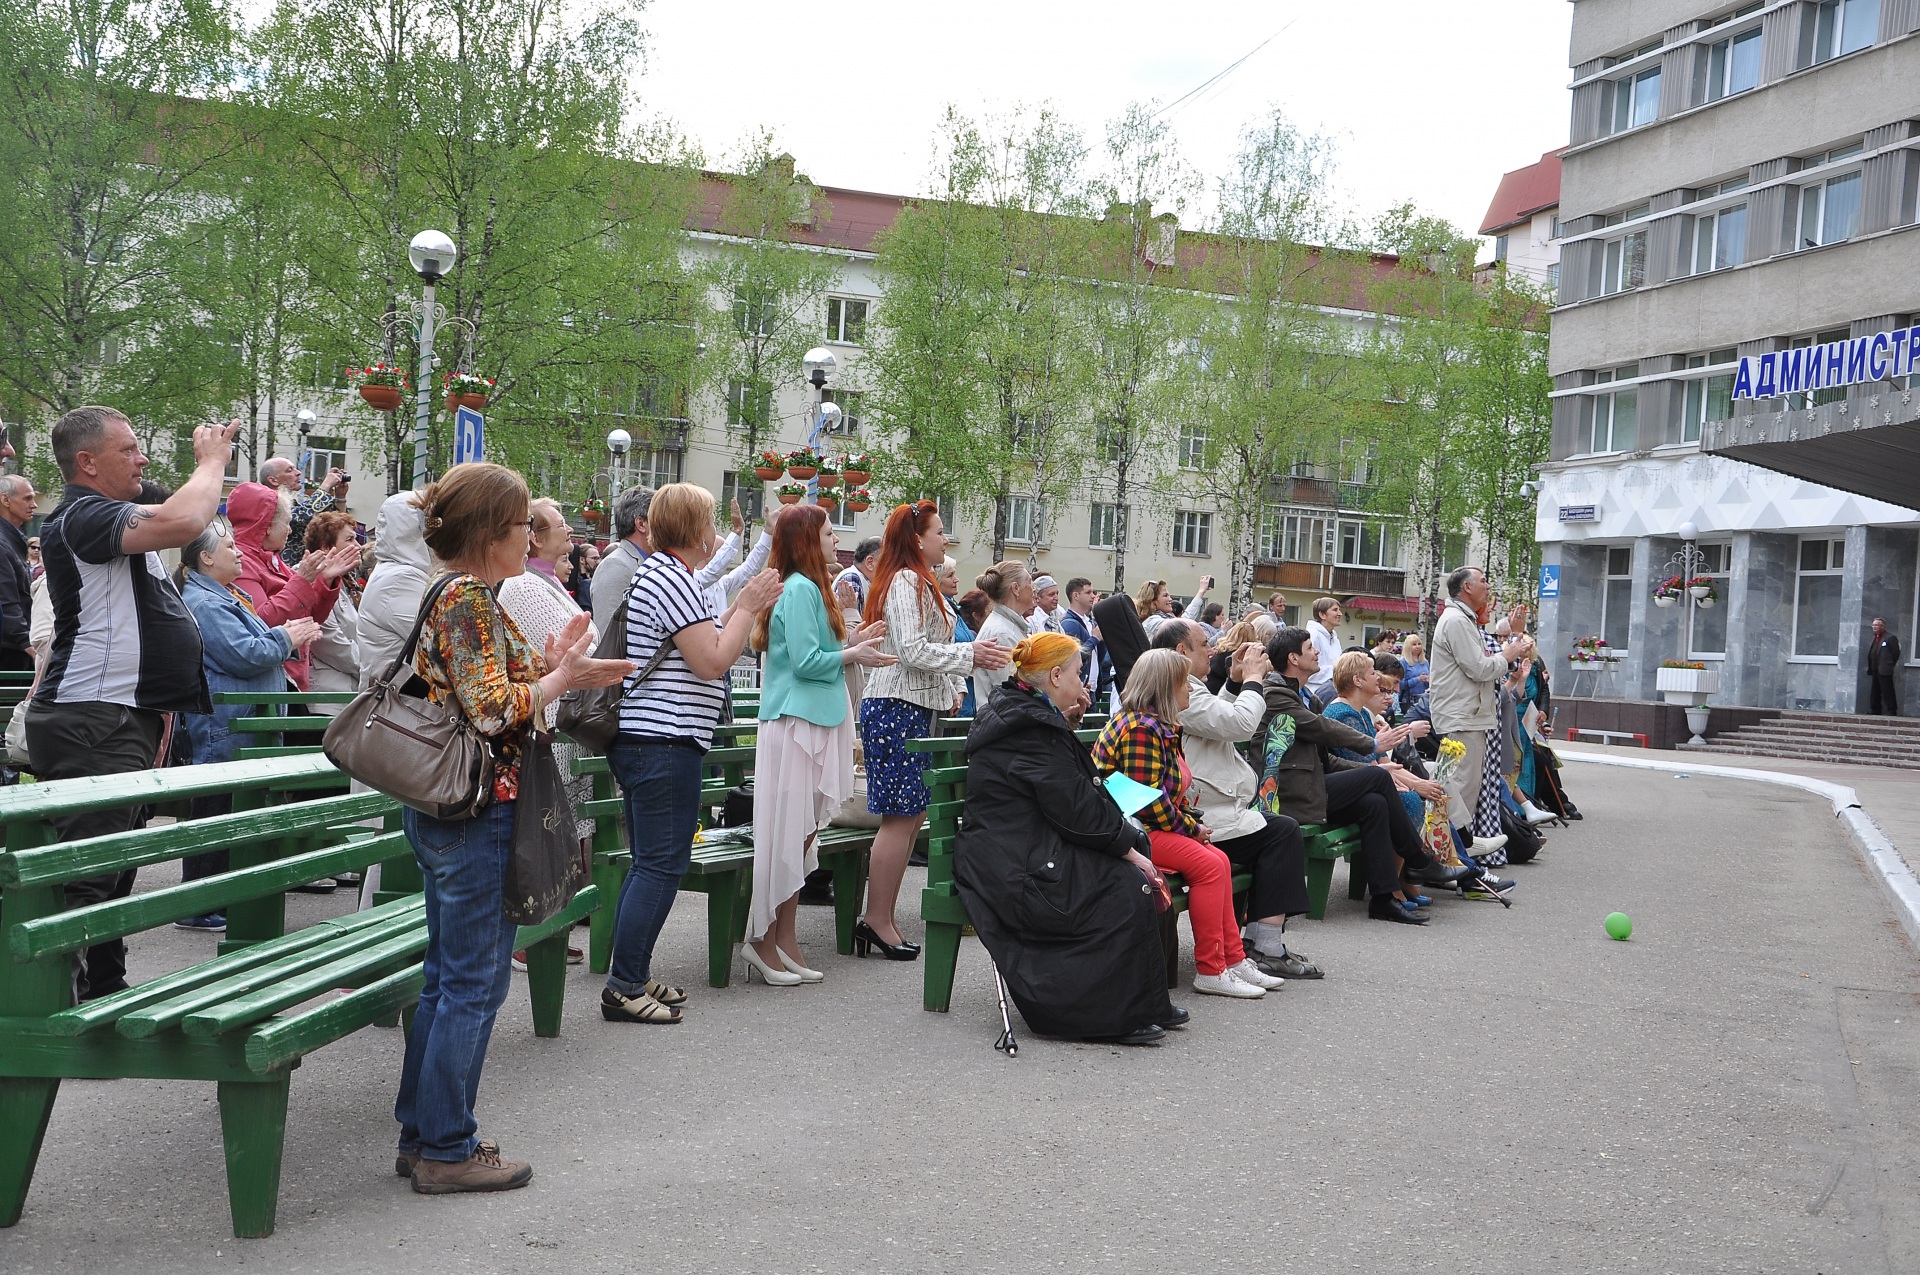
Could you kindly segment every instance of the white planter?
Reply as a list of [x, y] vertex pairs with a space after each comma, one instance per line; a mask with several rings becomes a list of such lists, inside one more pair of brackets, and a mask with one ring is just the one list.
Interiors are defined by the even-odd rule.
[[1676, 599], [1671, 595], [1660, 594], [1654, 596], [1653, 601], [1656, 606], [1662, 608], [1671, 608], [1675, 603]]
[[1697, 602], [1706, 602], [1712, 592], [1710, 586], [1690, 586], [1688, 591]]
[[1704, 695], [1715, 693], [1718, 689], [1718, 671], [1711, 668], [1700, 670], [1662, 667], [1656, 670], [1656, 687], [1657, 691]]
[[1716, 603], [1712, 597], [1697, 597], [1695, 605], [1701, 610], [1712, 609]]
[[1703, 705], [1685, 707], [1685, 712], [1688, 729], [1693, 733], [1689, 743], [1703, 745], [1706, 741], [1704, 736], [1708, 725], [1710, 709]]

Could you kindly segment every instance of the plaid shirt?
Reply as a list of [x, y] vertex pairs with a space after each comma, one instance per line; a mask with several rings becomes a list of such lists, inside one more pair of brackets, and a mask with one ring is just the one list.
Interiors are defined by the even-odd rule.
[[1190, 803], [1190, 784], [1181, 769], [1181, 733], [1179, 727], [1134, 711], [1124, 711], [1110, 719], [1093, 745], [1093, 762], [1104, 775], [1117, 771], [1146, 786], [1160, 789], [1163, 795], [1134, 815], [1145, 828], [1195, 837], [1202, 825]]

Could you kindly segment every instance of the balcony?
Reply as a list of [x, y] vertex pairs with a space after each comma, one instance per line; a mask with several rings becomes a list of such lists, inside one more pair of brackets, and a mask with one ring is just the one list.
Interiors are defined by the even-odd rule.
[[1397, 570], [1346, 566], [1335, 566], [1333, 570], [1332, 592], [1343, 595], [1362, 594], [1396, 597], [1405, 596], [1405, 572]]
[[1267, 559], [1255, 563], [1255, 587], [1283, 589], [1315, 590], [1329, 594], [1347, 596], [1362, 594], [1389, 597], [1405, 596], [1405, 571]]
[[1288, 476], [1277, 479], [1272, 485], [1270, 500], [1276, 503], [1297, 504], [1332, 509], [1338, 507], [1339, 485], [1332, 480], [1309, 477]]

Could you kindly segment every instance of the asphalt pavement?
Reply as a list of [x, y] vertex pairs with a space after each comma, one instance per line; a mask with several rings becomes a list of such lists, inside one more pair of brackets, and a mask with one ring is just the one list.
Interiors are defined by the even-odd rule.
[[[1369, 922], [1337, 876], [1327, 921], [1297, 923], [1290, 937], [1329, 973], [1250, 1003], [1174, 993], [1195, 1019], [1163, 1047], [1136, 1049], [1025, 1039], [1017, 1060], [991, 1049], [999, 1022], [987, 960], [969, 939], [949, 1015], [920, 1010], [920, 966], [833, 956], [829, 911], [803, 908], [803, 941], [828, 981], [800, 988], [704, 987], [704, 898], [683, 894], [664, 937], [657, 970], [693, 990], [686, 1024], [669, 1028], [604, 1024], [593, 1007], [599, 980], [575, 968], [562, 1037], [535, 1039], [521, 986], [500, 1016], [481, 1096], [482, 1133], [536, 1166], [531, 1187], [499, 1196], [418, 1198], [391, 1171], [400, 1033], [369, 1029], [309, 1057], [294, 1078], [277, 1234], [264, 1241], [231, 1238], [213, 1085], [151, 1081], [65, 1083], [22, 1224], [0, 1234], [0, 1270], [15, 1273], [399, 1270], [729, 1272], [1333, 1271], [1906, 1273], [1919, 1270], [1920, 964], [1823, 800], [1751, 782], [1570, 765], [1565, 776], [1587, 819], [1553, 833], [1538, 863], [1517, 868], [1517, 906], [1440, 899], [1425, 929]], [[171, 930], [138, 940], [134, 976], [183, 965], [212, 940]], [[343, 910], [346, 898], [291, 897], [296, 920]], [[1634, 918], [1631, 941], [1611, 942], [1601, 923], [1615, 909]]]

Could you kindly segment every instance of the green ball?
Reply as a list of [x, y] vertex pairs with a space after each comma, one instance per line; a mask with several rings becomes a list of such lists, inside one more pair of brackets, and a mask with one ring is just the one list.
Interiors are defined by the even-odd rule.
[[1604, 923], [1606, 931], [1610, 937], [1618, 941], [1624, 941], [1631, 936], [1633, 929], [1633, 924], [1631, 920], [1625, 913], [1615, 911], [1607, 916]]

